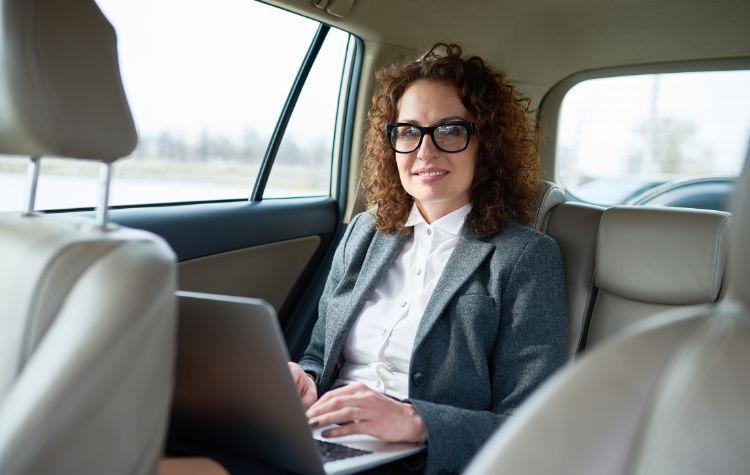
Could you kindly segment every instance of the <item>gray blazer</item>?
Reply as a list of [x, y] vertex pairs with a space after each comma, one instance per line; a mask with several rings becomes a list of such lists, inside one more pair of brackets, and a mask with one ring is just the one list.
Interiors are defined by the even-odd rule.
[[[557, 244], [547, 236], [517, 223], [508, 223], [498, 234], [481, 239], [465, 227], [427, 306], [415, 338], [410, 369], [409, 399], [423, 419], [428, 436], [427, 474], [460, 472], [479, 448], [525, 398], [564, 362], [567, 331], [563, 265]], [[368, 296], [397, 257], [408, 236], [376, 233], [374, 216], [366, 212], [357, 215], [350, 224], [336, 251], [319, 306], [319, 315], [308, 347], [300, 363], [302, 368], [315, 375], [319, 394], [330, 389], [343, 362], [342, 349], [347, 334]]]

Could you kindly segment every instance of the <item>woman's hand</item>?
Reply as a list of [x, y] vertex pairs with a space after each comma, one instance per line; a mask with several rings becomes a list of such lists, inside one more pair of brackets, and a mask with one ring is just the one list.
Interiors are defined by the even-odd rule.
[[288, 362], [289, 368], [296, 385], [299, 394], [302, 400], [304, 408], [307, 410], [317, 401], [317, 390], [315, 382], [311, 376], [307, 373], [297, 364], [293, 362]]
[[336, 437], [352, 434], [367, 434], [387, 442], [402, 442], [421, 443], [426, 440], [426, 433], [422, 419], [412, 404], [399, 402], [369, 388], [363, 384], [350, 384], [325, 393], [306, 413], [310, 421], [321, 427], [333, 424], [343, 425], [341, 427], [328, 430], [323, 433], [323, 437]]

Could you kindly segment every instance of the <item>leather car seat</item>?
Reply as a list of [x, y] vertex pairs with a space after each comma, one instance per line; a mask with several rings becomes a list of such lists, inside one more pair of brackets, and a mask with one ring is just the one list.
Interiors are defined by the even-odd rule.
[[588, 350], [629, 327], [659, 312], [673, 308], [711, 303], [718, 300], [725, 271], [728, 229], [731, 218], [728, 213], [706, 210], [628, 206], [615, 206], [604, 210], [599, 224], [594, 269], [595, 301], [588, 326], [585, 344]]
[[735, 203], [736, 216], [730, 234], [728, 296], [718, 303], [672, 310], [651, 318], [587, 353], [551, 379], [525, 403], [487, 443], [467, 469], [467, 475], [552, 473], [559, 474], [746, 474], [750, 465], [750, 276], [750, 253], [747, 248], [750, 237], [750, 160], [746, 160]]
[[[29, 204], [25, 213], [0, 213], [0, 404], [0, 472], [4, 474], [154, 474], [162, 449], [172, 388], [175, 329], [175, 256], [167, 244], [154, 234], [119, 227], [107, 222], [107, 201], [112, 162], [132, 152], [137, 136], [120, 80], [115, 33], [93, 0], [2, 0], [0, 16], [0, 153], [30, 156]], [[34, 199], [40, 159], [43, 155], [99, 161], [102, 168], [101, 197], [96, 220], [34, 213]]]
[[571, 359], [583, 348], [587, 327], [595, 301], [596, 291], [594, 284], [594, 260], [599, 223], [604, 209], [600, 207], [576, 202], [565, 202], [557, 205], [548, 212], [548, 222], [545, 232], [556, 241], [560, 249], [565, 270], [568, 327], [567, 358]]

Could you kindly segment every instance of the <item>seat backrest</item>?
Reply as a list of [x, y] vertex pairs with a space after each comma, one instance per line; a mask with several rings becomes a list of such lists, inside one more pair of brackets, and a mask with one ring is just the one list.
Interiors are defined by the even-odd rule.
[[[173, 252], [163, 240], [151, 234], [85, 219], [26, 212], [0, 215], [0, 364], [0, 473], [153, 474], [161, 452], [171, 394], [174, 350], [176, 272]], [[93, 0], [48, 1], [44, 0], [3, 0], [0, 7], [0, 154], [47, 155], [101, 161], [108, 179], [109, 163], [131, 152], [136, 142], [136, 133], [120, 80], [115, 33]], [[105, 180], [100, 216], [105, 217], [108, 184]]]
[[730, 215], [714, 211], [671, 208], [654, 208], [615, 206], [604, 211], [599, 225], [595, 259], [594, 282], [597, 291], [586, 337], [586, 347], [590, 348], [637, 322], [661, 311], [684, 306], [710, 303], [718, 299], [724, 273]]
[[[734, 207], [736, 217], [732, 227], [728, 269], [729, 273], [727, 298], [721, 302], [672, 310], [649, 318], [631, 331], [619, 335], [583, 356], [552, 378], [525, 403], [487, 443], [465, 472], [469, 475], [516, 473], [597, 474], [673, 474], [688, 475], [710, 473], [745, 474], [750, 466], [750, 335], [750, 253], [747, 248], [750, 237], [750, 159], [746, 159], [745, 168]], [[663, 281], [649, 280], [663, 290], [669, 290]], [[688, 272], [687, 267], [677, 267], [675, 271]], [[696, 278], [704, 273], [693, 273]]]
[[594, 304], [596, 294], [594, 284], [594, 260], [599, 223], [604, 209], [596, 206], [574, 203], [562, 203], [552, 208], [548, 215], [548, 224], [545, 232], [556, 241], [560, 249], [565, 269], [568, 324], [568, 336], [567, 355], [570, 360], [582, 346], [587, 324]]
[[565, 202], [565, 191], [558, 185], [552, 182], [540, 181], [535, 200], [535, 207], [536, 211], [534, 216], [527, 225], [532, 228], [542, 232], [546, 232], [549, 222], [551, 210], [561, 203]]

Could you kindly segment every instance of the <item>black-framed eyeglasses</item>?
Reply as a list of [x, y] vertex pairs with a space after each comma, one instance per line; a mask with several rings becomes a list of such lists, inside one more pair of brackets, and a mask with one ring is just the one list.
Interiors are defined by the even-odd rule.
[[408, 123], [392, 123], [386, 125], [386, 134], [391, 148], [397, 153], [412, 153], [420, 147], [425, 134], [429, 134], [436, 147], [444, 152], [451, 153], [461, 152], [467, 148], [475, 126], [473, 122], [463, 121], [447, 121], [433, 126], [423, 127]]

